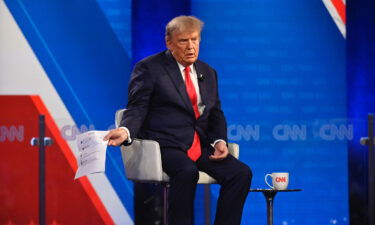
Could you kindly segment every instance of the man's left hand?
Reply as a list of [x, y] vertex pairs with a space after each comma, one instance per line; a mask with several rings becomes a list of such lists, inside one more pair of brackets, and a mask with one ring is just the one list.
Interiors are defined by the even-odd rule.
[[215, 150], [213, 155], [212, 155], [208, 157], [212, 160], [222, 160], [228, 156], [229, 152], [225, 142], [221, 141], [220, 141], [216, 143], [214, 147]]

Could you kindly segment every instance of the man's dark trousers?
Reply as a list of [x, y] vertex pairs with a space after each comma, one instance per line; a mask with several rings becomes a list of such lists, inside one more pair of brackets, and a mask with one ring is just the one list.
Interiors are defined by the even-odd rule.
[[215, 179], [221, 186], [220, 195], [218, 200], [215, 221], [214, 225], [240, 225], [243, 208], [251, 183], [252, 173], [248, 166], [230, 155], [225, 159], [218, 161], [211, 161], [208, 156], [214, 152], [212, 148], [208, 150], [204, 149], [201, 157], [195, 162], [188, 158], [185, 152], [174, 149], [162, 149], [162, 157], [163, 169], [170, 177], [169, 201], [168, 206], [168, 225], [193, 225], [193, 209], [196, 186], [199, 176], [198, 170], [204, 171]]

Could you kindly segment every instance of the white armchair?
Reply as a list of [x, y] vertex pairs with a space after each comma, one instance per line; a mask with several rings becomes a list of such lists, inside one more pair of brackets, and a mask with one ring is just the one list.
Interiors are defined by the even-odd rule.
[[[125, 170], [126, 175], [129, 180], [136, 182], [159, 183], [164, 184], [164, 224], [166, 224], [167, 195], [167, 191], [169, 179], [168, 175], [163, 171], [159, 144], [156, 141], [150, 140], [133, 139], [133, 143], [128, 146], [121, 146], [121, 152], [124, 164]], [[213, 184], [218, 182], [214, 179], [205, 172], [199, 171], [199, 177], [198, 184]], [[232, 143], [228, 143], [228, 147], [230, 154], [237, 158], [239, 157], [239, 145]], [[119, 127], [123, 114], [126, 109], [121, 109], [116, 112], [115, 123], [116, 127]]]

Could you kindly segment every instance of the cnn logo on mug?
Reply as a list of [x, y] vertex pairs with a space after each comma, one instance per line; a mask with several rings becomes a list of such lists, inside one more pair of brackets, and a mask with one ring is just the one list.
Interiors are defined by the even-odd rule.
[[[266, 174], [265, 179], [266, 184], [271, 188], [277, 190], [286, 190], [288, 186], [289, 182], [289, 173], [283, 172], [276, 172], [278, 173]], [[268, 177], [271, 177], [272, 179], [272, 185], [269, 184], [267, 180]]]

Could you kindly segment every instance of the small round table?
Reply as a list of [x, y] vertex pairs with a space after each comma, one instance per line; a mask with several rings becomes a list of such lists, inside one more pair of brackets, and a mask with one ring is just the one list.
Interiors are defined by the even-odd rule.
[[267, 205], [267, 224], [269, 225], [273, 225], [273, 202], [275, 197], [278, 192], [297, 192], [302, 190], [300, 189], [288, 189], [284, 190], [266, 189], [251, 189], [248, 191], [253, 192], [262, 192], [264, 195], [266, 199]]

